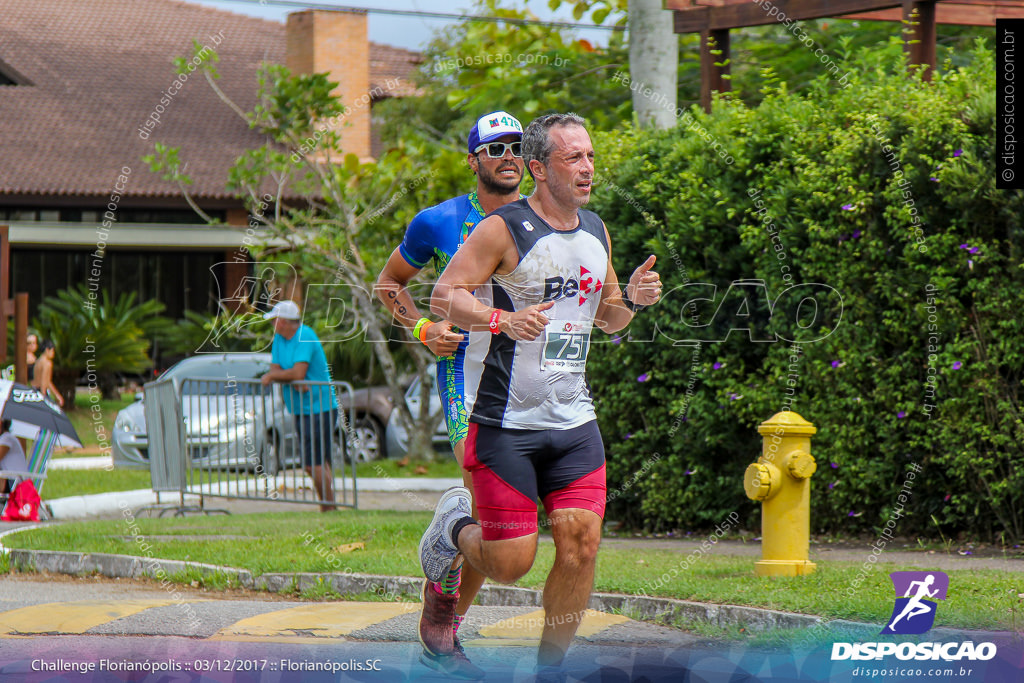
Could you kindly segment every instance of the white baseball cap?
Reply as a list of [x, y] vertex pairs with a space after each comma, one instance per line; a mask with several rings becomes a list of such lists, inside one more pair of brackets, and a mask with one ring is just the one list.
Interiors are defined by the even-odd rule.
[[521, 138], [523, 134], [523, 128], [518, 119], [504, 111], [496, 111], [479, 118], [477, 122], [472, 128], [468, 137], [468, 150], [471, 154], [481, 145], [497, 139], [503, 136], [512, 134], [517, 135]]
[[263, 315], [264, 320], [268, 320], [280, 318], [288, 320], [300, 320], [301, 316], [299, 307], [294, 301], [281, 301], [274, 305], [271, 311]]

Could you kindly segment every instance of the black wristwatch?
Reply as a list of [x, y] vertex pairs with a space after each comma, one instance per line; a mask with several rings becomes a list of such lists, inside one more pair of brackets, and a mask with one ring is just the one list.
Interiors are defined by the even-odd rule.
[[628, 296], [625, 287], [622, 290], [622, 298], [623, 302], [632, 312], [636, 313], [644, 310], [648, 306], [637, 304], [630, 300]]

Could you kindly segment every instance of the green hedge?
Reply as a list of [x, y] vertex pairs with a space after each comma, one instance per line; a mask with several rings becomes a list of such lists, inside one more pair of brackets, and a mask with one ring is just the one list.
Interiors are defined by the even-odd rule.
[[[967, 67], [949, 68], [928, 84], [906, 78], [896, 43], [845, 63], [852, 85], [843, 89], [825, 75], [799, 97], [774, 84], [756, 108], [719, 100], [711, 117], [693, 110], [694, 120], [669, 131], [595, 135], [600, 187], [592, 204], [610, 227], [621, 281], [652, 252], [668, 293], [661, 305], [638, 316], [626, 341], [593, 346], [589, 368], [608, 449], [610, 516], [654, 530], [715, 526], [736, 509], [749, 527], [759, 526], [759, 506], [743, 495], [742, 473], [761, 451], [756, 425], [787, 406], [818, 426], [811, 446], [819, 467], [812, 481], [812, 532], [877, 533], [890, 517], [911, 462], [922, 465], [895, 533], [1018, 539], [1024, 534], [1024, 432], [1020, 410], [1024, 339], [1019, 314], [1023, 293], [1024, 193], [995, 190], [994, 127], [994, 66], [990, 47], [979, 45]], [[754, 343], [745, 331], [733, 331], [723, 342], [723, 319], [710, 320], [732, 281], [762, 279], [771, 300], [792, 284], [825, 283], [842, 296], [819, 291], [817, 320], [809, 303], [800, 309], [799, 323], [780, 320], [782, 308], [795, 311], [800, 298], [790, 291], [771, 316], [758, 288], [733, 289], [722, 310], [749, 313], [757, 336], [776, 332], [804, 343]], [[716, 297], [696, 287], [670, 291], [698, 281], [718, 286]], [[682, 306], [699, 293], [716, 301]], [[935, 399], [925, 392], [931, 366]], [[696, 347], [679, 343], [699, 337], [705, 341]], [[787, 379], [797, 387], [787, 404]], [[791, 367], [793, 348], [802, 350]]]

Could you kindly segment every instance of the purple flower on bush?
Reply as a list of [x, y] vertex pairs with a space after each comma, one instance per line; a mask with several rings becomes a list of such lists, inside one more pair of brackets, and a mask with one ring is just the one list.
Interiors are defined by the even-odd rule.
[[638, 377], [637, 380], [639, 383], [647, 382], [650, 378], [648, 373], [644, 373]]
[[687, 476], [694, 474], [694, 470], [689, 470], [688, 468], [684, 474]]
[[962, 367], [962, 363], [959, 361], [955, 361], [952, 365], [952, 369], [954, 370], [958, 370]]
[[612, 343], [617, 345], [621, 344], [622, 340], [621, 336], [617, 335], [613, 337], [612, 342]]
[[897, 418], [899, 419], [903, 419], [906, 415], [907, 414], [903, 411], [899, 411], [897, 414]]
[[939, 181], [936, 177], [932, 176], [934, 177], [930, 177], [929, 180], [933, 182], [939, 182]]
[[855, 230], [851, 237], [853, 239], [858, 239], [861, 237], [862, 233], [860, 230]]
[[849, 511], [848, 514], [849, 517], [854, 517], [858, 515], [853, 511]]
[[834, 360], [830, 363], [832, 368], [836, 368], [840, 367], [841, 363], [840, 360]]
[[720, 369], [722, 367], [722, 363], [720, 362], [715, 362], [712, 367], [713, 367], [714, 370]]
[[963, 150], [962, 149], [958, 149], [954, 151], [953, 156], [955, 159], [963, 154]]
[[627, 440], [631, 438], [632, 437], [632, 433], [626, 433], [624, 438]]
[[828, 485], [828, 489], [831, 490], [836, 486], [834, 485], [838, 482], [833, 482]]
[[838, 469], [839, 465], [835, 462], [831, 462], [830, 465], [832, 469]]
[[842, 210], [847, 211], [853, 210], [855, 208], [853, 204], [844, 204], [841, 208]]
[[972, 247], [968, 249], [968, 253], [973, 255], [974, 254], [978, 253], [980, 249], [980, 247]]
[[731, 401], [737, 400], [738, 399], [742, 396], [735, 393], [731, 393], [729, 397]]

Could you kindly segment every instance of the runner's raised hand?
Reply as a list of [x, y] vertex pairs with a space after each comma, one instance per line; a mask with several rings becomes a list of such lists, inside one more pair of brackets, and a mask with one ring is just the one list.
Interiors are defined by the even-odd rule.
[[652, 254], [643, 264], [634, 271], [626, 288], [627, 296], [634, 304], [648, 306], [657, 302], [660, 298], [662, 287], [660, 276], [657, 272], [651, 270], [656, 262], [656, 257]]

